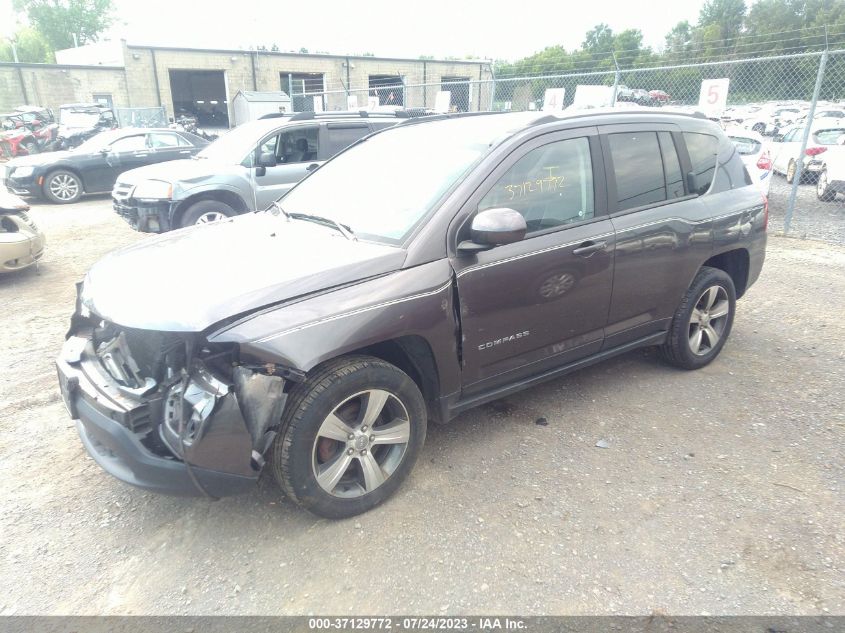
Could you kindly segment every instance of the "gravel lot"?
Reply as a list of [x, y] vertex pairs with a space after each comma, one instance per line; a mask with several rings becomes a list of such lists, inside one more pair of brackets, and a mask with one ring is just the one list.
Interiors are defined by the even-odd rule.
[[663, 366], [651, 351], [633, 353], [462, 415], [449, 427], [433, 427], [414, 473], [393, 500], [367, 515], [341, 522], [322, 521], [295, 508], [266, 480], [250, 495], [215, 502], [167, 498], [134, 490], [107, 476], [86, 456], [60, 400], [52, 361], [61, 345], [73, 304], [74, 284], [103, 253], [142, 238], [115, 216], [102, 196], [68, 207], [35, 206], [31, 215], [48, 233], [48, 255], [39, 270], [0, 279], [3, 362], [0, 368], [0, 534], [0, 614], [264, 614], [345, 613], [696, 614], [845, 614], [845, 396], [845, 247], [773, 237], [762, 277], [740, 304], [733, 334], [719, 361], [696, 373], [683, 372]]
[[[801, 184], [796, 197], [796, 205], [791, 224], [789, 235], [805, 239], [819, 240], [841, 245], [845, 245], [845, 196], [839, 194], [833, 202], [821, 202], [816, 197], [816, 184]], [[772, 174], [773, 180], [769, 190], [770, 226], [773, 231], [783, 232], [785, 215], [792, 185], [788, 184], [782, 175]]]

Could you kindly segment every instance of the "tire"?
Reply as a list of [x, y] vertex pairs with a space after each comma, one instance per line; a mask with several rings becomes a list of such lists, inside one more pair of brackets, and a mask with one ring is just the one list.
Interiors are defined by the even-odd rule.
[[833, 201], [836, 196], [836, 191], [831, 188], [828, 181], [828, 175], [825, 167], [818, 175], [816, 190], [817, 197], [820, 201], [829, 202]]
[[69, 204], [77, 201], [83, 195], [83, 186], [81, 180], [75, 173], [64, 170], [59, 170], [51, 173], [46, 177], [42, 188], [46, 199], [57, 204]]
[[795, 175], [797, 169], [797, 165], [793, 159], [790, 159], [789, 164], [788, 162], [787, 170], [785, 174], [786, 182], [791, 185], [794, 181]]
[[[291, 392], [282, 419], [281, 429], [271, 450], [270, 463], [275, 480], [289, 497], [302, 507], [319, 516], [332, 519], [342, 519], [368, 511], [388, 499], [402, 483], [414, 465], [426, 436], [426, 407], [418, 387], [410, 377], [393, 365], [376, 358], [364, 356], [350, 356], [331, 361], [316, 369], [310, 377]], [[373, 404], [379, 408], [374, 428], [367, 430], [366, 408], [373, 397], [369, 394], [377, 394]], [[372, 442], [380, 428], [384, 439], [398, 441]]]
[[[736, 291], [731, 277], [722, 270], [709, 267], [702, 267], [686, 292], [674, 315], [666, 340], [660, 350], [665, 361], [677, 367], [685, 369], [698, 369], [710, 363], [720, 352], [730, 334], [736, 307]], [[713, 316], [714, 308], [719, 310], [720, 317]]]
[[198, 224], [204, 224], [223, 219], [223, 217], [213, 217], [216, 216], [234, 217], [237, 214], [233, 208], [225, 203], [214, 200], [202, 200], [188, 207], [181, 217], [180, 226], [184, 228]]

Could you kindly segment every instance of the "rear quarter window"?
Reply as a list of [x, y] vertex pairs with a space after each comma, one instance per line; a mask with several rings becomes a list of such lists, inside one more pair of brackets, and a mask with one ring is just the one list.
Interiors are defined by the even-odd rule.
[[708, 191], [715, 175], [718, 144], [717, 138], [709, 134], [684, 132], [683, 136], [691, 162], [692, 170], [696, 177], [697, 189], [691, 192], [702, 196]]
[[752, 181], [743, 162], [739, 152], [734, 147], [725, 161], [720, 158], [715, 182], [713, 188], [713, 193], [717, 193], [743, 187], [752, 184]]
[[845, 128], [833, 128], [829, 129], [819, 130], [813, 135], [818, 143], [824, 145], [837, 145], [842, 144], [845, 139]]

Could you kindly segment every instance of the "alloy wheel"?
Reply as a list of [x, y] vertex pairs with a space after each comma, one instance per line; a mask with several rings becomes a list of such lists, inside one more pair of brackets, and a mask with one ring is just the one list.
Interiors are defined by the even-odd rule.
[[828, 185], [827, 172], [826, 170], [822, 170], [819, 174], [817, 182], [817, 196], [821, 199], [825, 197]]
[[794, 161], [790, 161], [788, 165], [786, 178], [790, 183], [794, 180], [796, 172], [796, 165]]
[[195, 224], [199, 225], [202, 224], [206, 224], [226, 219], [228, 216], [222, 213], [218, 212], [208, 212], [199, 216]]
[[727, 292], [722, 286], [714, 285], [704, 290], [697, 301], [691, 315], [689, 323], [689, 343], [691, 351], [696, 355], [703, 356], [709, 353], [718, 345], [726, 326], [730, 312], [730, 304]]
[[359, 497], [372, 492], [384, 483], [396, 470], [404, 458], [411, 435], [410, 418], [406, 407], [394, 394], [383, 390], [373, 389], [353, 395], [337, 405], [322, 423], [315, 439], [312, 454], [312, 469], [317, 482], [324, 491], [336, 497], [351, 498]]
[[79, 183], [74, 177], [68, 174], [59, 174], [51, 179], [49, 186], [51, 193], [58, 199], [67, 201], [75, 198], [79, 192]]

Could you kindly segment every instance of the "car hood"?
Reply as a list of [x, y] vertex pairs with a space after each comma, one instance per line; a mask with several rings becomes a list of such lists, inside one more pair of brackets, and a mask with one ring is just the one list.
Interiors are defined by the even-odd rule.
[[332, 228], [300, 220], [289, 221], [269, 213], [253, 213], [221, 222], [184, 229], [148, 239], [108, 255], [93, 266], [86, 276], [82, 292], [82, 303], [100, 317], [125, 327], [165, 331], [199, 332], [225, 319], [303, 295], [398, 270], [404, 261], [406, 251], [391, 246], [348, 240]]
[[65, 159], [71, 158], [75, 153], [66, 150], [62, 151], [48, 152], [39, 154], [27, 155], [16, 157], [5, 164], [9, 167], [30, 166], [28, 165], [36, 166], [50, 164]]
[[223, 162], [206, 159], [181, 159], [139, 167], [123, 173], [119, 176], [119, 182], [133, 185], [145, 180], [159, 180], [170, 182], [184, 181], [189, 182], [206, 178], [230, 171], [236, 166]]

